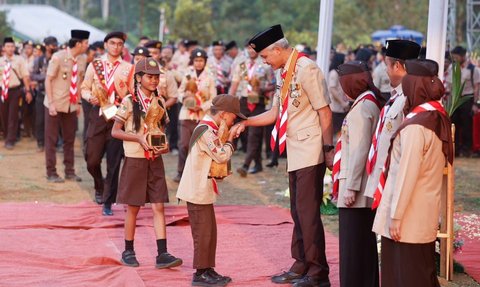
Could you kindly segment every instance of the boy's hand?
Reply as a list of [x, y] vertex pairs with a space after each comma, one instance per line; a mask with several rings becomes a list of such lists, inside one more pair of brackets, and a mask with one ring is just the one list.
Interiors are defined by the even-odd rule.
[[152, 149], [148, 143], [147, 138], [148, 133], [146, 133], [142, 135], [138, 135], [138, 143], [141, 145], [144, 150], [148, 151]]

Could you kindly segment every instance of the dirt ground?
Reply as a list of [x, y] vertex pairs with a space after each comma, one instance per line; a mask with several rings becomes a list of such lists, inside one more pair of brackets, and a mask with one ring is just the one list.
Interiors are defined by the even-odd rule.
[[[3, 147], [3, 141], [0, 141], [0, 202], [50, 202], [64, 204], [71, 204], [93, 200], [93, 181], [86, 169], [79, 138], [76, 142], [75, 165], [77, 174], [84, 180], [80, 183], [70, 182], [59, 184], [47, 183], [45, 173], [45, 154], [36, 152], [36, 144], [33, 139], [23, 138], [11, 152]], [[288, 187], [288, 177], [286, 171], [286, 159], [281, 159], [278, 168], [265, 168], [263, 172], [256, 175], [250, 175], [245, 179], [235, 174], [219, 184], [222, 193], [217, 204], [274, 205], [289, 208], [289, 198], [284, 196], [285, 191]], [[456, 163], [456, 212], [480, 212], [480, 178], [479, 159], [458, 159]], [[176, 175], [177, 157], [170, 154], [164, 156], [171, 204], [177, 204], [175, 197], [177, 185], [171, 179]], [[447, 283], [443, 282], [442, 286], [455, 287], [453, 286], [471, 287], [480, 285], [465, 274], [455, 274], [454, 281]], [[325, 228], [333, 234], [338, 234], [338, 216], [323, 216]], [[233, 156], [233, 165], [234, 169], [240, 166], [244, 157], [244, 153], [238, 152]], [[57, 153], [57, 165], [58, 173], [63, 177], [63, 155]]]

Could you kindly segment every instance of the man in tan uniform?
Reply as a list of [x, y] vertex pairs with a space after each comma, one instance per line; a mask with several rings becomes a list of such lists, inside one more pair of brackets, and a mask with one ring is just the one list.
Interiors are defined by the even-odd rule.
[[45, 128], [45, 148], [47, 177], [48, 181], [57, 183], [65, 181], [58, 174], [56, 170], [56, 147], [59, 129], [61, 128], [64, 142], [63, 148], [64, 152], [65, 176], [66, 180], [82, 181], [75, 173], [74, 164], [74, 144], [77, 119], [81, 107], [80, 86], [83, 80], [86, 68], [86, 57], [84, 53], [88, 50], [88, 44], [89, 32], [81, 30], [72, 30], [70, 39], [66, 50], [62, 50], [55, 53], [49, 63], [45, 83], [46, 96], [44, 102], [46, 111]]
[[[124, 154], [121, 140], [112, 138], [111, 133], [114, 121], [106, 118], [102, 114], [99, 99], [100, 94], [103, 92], [108, 99], [108, 103], [118, 107], [123, 99], [128, 93], [128, 78], [132, 65], [121, 58], [123, 48], [127, 37], [125, 33], [121, 32], [110, 32], [104, 39], [104, 45], [108, 54], [96, 59], [88, 66], [85, 77], [81, 87], [82, 97], [93, 105], [94, 105], [90, 113], [88, 129], [86, 133], [85, 158], [87, 165], [87, 169], [94, 179], [95, 199], [98, 204], [104, 203], [103, 208], [103, 215], [112, 215], [111, 206], [115, 201], [117, 193], [120, 164]], [[107, 161], [107, 174], [104, 182], [102, 172], [101, 163], [105, 153]]]
[[15, 43], [11, 37], [6, 37], [4, 40], [3, 47], [4, 55], [0, 59], [0, 75], [1, 79], [0, 108], [1, 117], [5, 141], [5, 148], [10, 150], [14, 148], [17, 137], [19, 117], [18, 116], [20, 99], [22, 98], [23, 91], [23, 87], [26, 87], [25, 94], [26, 103], [31, 103], [33, 98], [30, 89], [30, 79], [27, 64], [23, 58], [14, 54], [15, 50]]
[[374, 222], [373, 231], [382, 236], [381, 273], [381, 286], [398, 287], [439, 287], [435, 267], [435, 242], [437, 234], [441, 195], [443, 188], [443, 171], [447, 160], [451, 163], [453, 159], [453, 148], [451, 132], [451, 123], [442, 105], [438, 101], [444, 96], [444, 88], [442, 82], [438, 77], [438, 64], [430, 60], [406, 60], [407, 75], [403, 79], [402, 84], [406, 100], [405, 109], [406, 117], [394, 136], [392, 147], [390, 151], [385, 172], [386, 184]]
[[281, 73], [283, 81], [277, 81], [280, 90], [274, 96], [272, 109], [257, 116], [252, 117], [241, 123], [238, 132], [242, 131], [245, 126], [263, 126], [277, 122], [272, 138], [271, 147], [278, 139], [281, 153], [286, 147], [287, 151], [291, 213], [294, 223], [293, 236], [291, 246], [291, 255], [296, 260], [288, 271], [272, 277], [274, 283], [286, 284], [293, 283], [295, 287], [303, 287], [314, 286], [329, 287], [329, 269], [325, 253], [325, 242], [324, 231], [320, 213], [320, 207], [323, 190], [323, 180], [326, 167], [331, 168], [333, 164], [334, 148], [332, 144], [332, 115], [329, 106], [330, 101], [323, 73], [313, 61], [306, 57], [299, 57], [298, 51], [291, 48], [285, 38], [280, 25], [275, 25], [255, 35], [249, 42], [250, 46], [258, 53], [262, 59], [274, 69], [282, 69]]
[[212, 41], [212, 51], [213, 57], [209, 57], [207, 64], [210, 74], [214, 77], [217, 91], [217, 94], [223, 94], [227, 93], [229, 87], [230, 81], [229, 77], [230, 73], [230, 64], [225, 55], [225, 47], [223, 41]]

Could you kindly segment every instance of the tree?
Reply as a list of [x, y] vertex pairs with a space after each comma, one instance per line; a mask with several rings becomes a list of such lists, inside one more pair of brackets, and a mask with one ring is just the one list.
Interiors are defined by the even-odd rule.
[[214, 33], [211, 20], [212, 20], [211, 0], [178, 0], [174, 14], [174, 35], [179, 38], [194, 39], [198, 40], [204, 44], [208, 44], [212, 40]]
[[0, 39], [2, 39], [7, 36], [10, 36], [12, 32], [9, 24], [7, 21], [6, 13], [4, 11], [0, 11]]

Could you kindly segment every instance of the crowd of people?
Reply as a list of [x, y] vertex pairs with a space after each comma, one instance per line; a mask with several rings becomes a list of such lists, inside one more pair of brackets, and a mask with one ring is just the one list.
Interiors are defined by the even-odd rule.
[[[63, 48], [54, 37], [45, 37], [43, 45], [25, 41], [19, 50], [11, 36], [5, 38], [0, 62], [2, 131], [6, 149], [11, 150], [22, 136], [35, 136], [39, 153], [44, 151], [47, 182], [81, 181], [74, 168], [74, 145], [80, 111], [83, 112], [83, 153], [88, 171], [94, 182], [95, 201], [102, 206], [103, 216], [113, 215], [112, 204], [116, 202], [127, 205], [125, 221], [125, 248], [120, 261], [127, 266], [139, 266], [134, 249], [136, 218], [141, 206], [151, 203], [158, 254], [155, 263], [156, 268], [173, 268], [184, 262], [167, 252], [164, 204], [169, 200], [162, 153], [178, 154], [177, 175], [173, 180], [179, 183], [177, 198], [186, 201], [194, 243], [193, 273], [192, 286], [224, 286], [233, 280], [214, 271], [217, 231], [213, 206], [218, 192], [216, 180], [230, 174], [216, 175], [216, 171], [225, 167], [236, 149], [245, 152], [244, 163], [235, 170], [242, 177], [261, 172], [263, 143], [270, 167], [277, 166], [279, 156], [286, 155], [289, 183], [291, 212], [294, 224], [291, 252], [294, 263], [288, 271], [271, 277], [272, 282], [297, 286], [330, 286], [328, 265], [325, 253], [325, 237], [320, 214], [325, 170], [331, 168], [334, 180], [333, 195], [339, 209], [340, 257], [340, 286], [380, 286], [376, 233], [382, 237], [381, 270], [381, 286], [439, 286], [435, 271], [434, 252], [444, 165], [453, 160], [453, 155], [470, 156], [480, 148], [474, 135], [474, 117], [478, 112], [480, 70], [467, 58], [465, 49], [459, 46], [446, 54], [444, 82], [438, 78], [438, 63], [422, 59], [425, 52], [418, 44], [405, 40], [389, 40], [384, 48], [368, 46], [347, 52], [340, 46], [332, 50], [330, 70], [322, 72], [315, 63], [315, 54], [304, 45], [293, 48], [284, 36], [281, 26], [275, 25], [255, 35], [239, 47], [236, 42], [215, 41], [203, 49], [196, 40], [183, 40], [174, 45], [143, 37], [130, 54], [126, 49], [127, 35], [123, 32], [110, 32], [102, 42], [89, 45], [89, 31], [72, 30], [70, 39]], [[453, 151], [450, 121], [440, 101], [450, 95], [452, 79], [451, 59], [461, 64], [464, 96], [473, 96], [451, 118], [457, 126], [455, 137], [457, 149]], [[56, 153], [63, 149], [65, 177], [61, 177], [56, 169]], [[102, 175], [102, 158], [106, 158], [107, 174]]]

